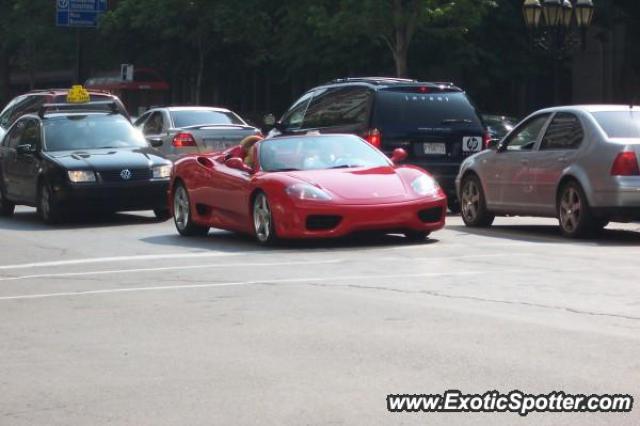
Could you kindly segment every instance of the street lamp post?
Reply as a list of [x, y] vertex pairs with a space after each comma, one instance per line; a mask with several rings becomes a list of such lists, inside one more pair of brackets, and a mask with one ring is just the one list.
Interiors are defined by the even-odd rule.
[[522, 8], [525, 23], [530, 35], [534, 46], [548, 53], [554, 61], [554, 94], [555, 102], [559, 103], [560, 75], [561, 64], [570, 56], [571, 51], [580, 44], [584, 47], [586, 43], [586, 32], [592, 22], [594, 11], [594, 5], [592, 0], [524, 0]]

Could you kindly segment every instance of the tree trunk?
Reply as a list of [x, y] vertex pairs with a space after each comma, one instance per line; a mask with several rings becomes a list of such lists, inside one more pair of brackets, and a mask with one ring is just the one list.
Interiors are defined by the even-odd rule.
[[200, 106], [201, 101], [202, 81], [203, 83], [204, 68], [205, 56], [204, 47], [202, 39], [200, 39], [198, 45], [199, 43], [198, 50], [198, 60], [196, 81], [195, 88], [195, 104]]
[[0, 110], [10, 99], [10, 69], [11, 71], [9, 53], [5, 51], [0, 53]]

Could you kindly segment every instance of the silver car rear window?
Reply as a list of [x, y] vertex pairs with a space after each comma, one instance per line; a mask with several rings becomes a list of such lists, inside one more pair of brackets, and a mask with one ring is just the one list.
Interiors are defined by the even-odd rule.
[[640, 111], [633, 111], [616, 111], [596, 112], [592, 113], [593, 116], [605, 132], [610, 138], [640, 138]]

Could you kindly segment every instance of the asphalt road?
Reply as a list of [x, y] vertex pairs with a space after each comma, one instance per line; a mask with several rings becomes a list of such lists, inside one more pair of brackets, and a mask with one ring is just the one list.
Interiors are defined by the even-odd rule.
[[[260, 248], [248, 238], [216, 230], [205, 238], [188, 239], [177, 236], [171, 222], [158, 223], [148, 213], [130, 214], [55, 228], [41, 225], [32, 209], [24, 208], [11, 219], [0, 219], [0, 425], [90, 425], [111, 424], [158, 425], [347, 424], [351, 425], [440, 424], [640, 425], [640, 224], [611, 225], [600, 239], [576, 242], [560, 238], [553, 219], [501, 218], [491, 230], [468, 230], [457, 217], [450, 217], [448, 227], [423, 244], [410, 244], [398, 236], [293, 244], [275, 248]], [[529, 393], [632, 393], [637, 405], [631, 414], [532, 414], [524, 419], [515, 414], [393, 414], [386, 412], [386, 394], [440, 393], [455, 388], [467, 393], [520, 390]]]

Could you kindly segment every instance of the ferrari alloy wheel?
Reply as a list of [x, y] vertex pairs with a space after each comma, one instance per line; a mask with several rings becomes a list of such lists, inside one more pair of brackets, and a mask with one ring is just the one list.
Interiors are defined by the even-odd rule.
[[15, 208], [15, 204], [7, 200], [1, 187], [0, 188], [0, 216], [7, 217], [12, 216], [14, 213]]
[[261, 192], [254, 198], [253, 209], [253, 213], [254, 229], [257, 240], [262, 244], [270, 244], [275, 242], [277, 238], [274, 231], [273, 218], [266, 194]]
[[174, 192], [173, 199], [174, 221], [177, 231], [184, 236], [203, 236], [207, 234], [210, 228], [193, 223], [188, 192], [183, 184], [178, 183]]
[[38, 213], [45, 224], [55, 224], [61, 221], [62, 213], [60, 208], [50, 188], [46, 183], [42, 182], [39, 187], [39, 192]]
[[572, 181], [563, 186], [559, 193], [557, 206], [560, 228], [564, 236], [571, 238], [578, 238], [586, 235], [597, 228], [597, 224], [593, 217], [585, 195], [578, 183]]
[[465, 224], [470, 227], [489, 227], [493, 222], [496, 217], [487, 210], [485, 197], [479, 179], [474, 175], [470, 175], [464, 178], [461, 188], [461, 207], [462, 217]]

